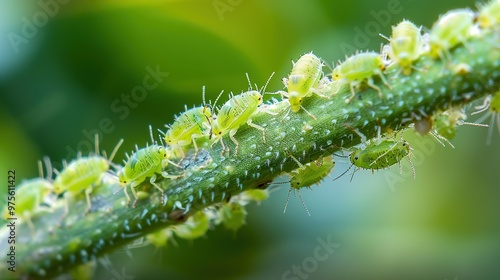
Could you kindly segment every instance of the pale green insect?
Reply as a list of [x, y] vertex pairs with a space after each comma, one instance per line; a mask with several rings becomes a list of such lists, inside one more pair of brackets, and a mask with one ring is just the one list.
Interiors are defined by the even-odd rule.
[[42, 163], [40, 160], [38, 163], [40, 177], [23, 181], [16, 188], [16, 193], [14, 202], [9, 200], [3, 211], [3, 217], [6, 219], [15, 217], [19, 217], [21, 220], [25, 220], [31, 230], [32, 236], [34, 233], [34, 226], [32, 220], [36, 215], [38, 213], [42, 211], [41, 205], [53, 188], [51, 180], [52, 174], [52, 169], [50, 166], [50, 160], [45, 159], [48, 173], [46, 179], [44, 176]]
[[389, 40], [391, 44], [384, 47], [384, 52], [387, 52], [390, 58], [397, 62], [402, 69], [403, 74], [407, 75], [411, 74], [413, 63], [421, 56], [423, 49], [423, 42], [420, 28], [408, 20], [404, 20], [397, 25], [392, 27], [392, 34]]
[[292, 156], [291, 155], [292, 159], [298, 163], [299, 167], [289, 173], [290, 179], [289, 183], [290, 187], [284, 209], [285, 214], [290, 197], [291, 191], [297, 191], [299, 195], [301, 201], [308, 215], [310, 216], [310, 214], [300, 192], [300, 189], [305, 187], [310, 188], [314, 184], [319, 184], [325, 177], [329, 175], [331, 171], [334, 167], [335, 163], [332, 156], [323, 157], [313, 162], [308, 163], [304, 165]]
[[86, 157], [80, 157], [72, 161], [59, 172], [55, 170], [57, 176], [53, 184], [53, 192], [58, 195], [64, 192], [65, 202], [65, 211], [63, 217], [67, 215], [69, 210], [68, 205], [68, 200], [84, 192], [86, 197], [87, 207], [84, 213], [85, 214], [89, 212], [91, 208], [91, 204], [90, 195], [94, 187], [100, 184], [105, 173], [109, 170], [111, 162], [120, 146], [123, 142], [122, 138], [115, 147], [109, 159], [100, 156], [99, 151], [98, 136], [96, 133], [95, 138], [95, 154], [92, 154]]
[[434, 132], [448, 140], [452, 140], [456, 135], [458, 125], [467, 125], [480, 126], [487, 127], [488, 125], [466, 122], [464, 121], [467, 116], [462, 108], [452, 108], [434, 116]]
[[500, 0], [493, 0], [488, 3], [484, 4], [480, 4], [478, 5], [479, 9], [479, 12], [477, 17], [477, 21], [480, 27], [483, 28], [488, 28], [499, 24], [500, 22]]
[[433, 26], [429, 35], [429, 51], [431, 56], [435, 58], [438, 57], [449, 56], [449, 50], [451, 49], [460, 43], [464, 43], [469, 38], [471, 29], [473, 27], [474, 13], [468, 9], [456, 9], [448, 12], [440, 17], [437, 22]]
[[[204, 106], [200, 107], [195, 107], [186, 111], [177, 117], [171, 125], [165, 125], [168, 129], [164, 136], [165, 143], [169, 146], [174, 156], [184, 158], [188, 147], [192, 143], [195, 150], [195, 158], [198, 152], [198, 148], [195, 140], [202, 137], [209, 136], [210, 126], [209, 119], [214, 118], [211, 108], [207, 106], [204, 101]], [[204, 95], [204, 89], [203, 91], [203, 97]]]
[[487, 111], [483, 116], [476, 121], [477, 123], [481, 123], [489, 117], [491, 118], [490, 120], [488, 136], [487, 137], [487, 145], [491, 144], [493, 134], [493, 130], [496, 122], [496, 126], [499, 133], [500, 133], [500, 91], [496, 91], [496, 92], [492, 94], [485, 98], [484, 103], [480, 106], [476, 107], [477, 111], [471, 114], [476, 114]]
[[[131, 199], [126, 190], [129, 185], [135, 199], [133, 203], [134, 208], [139, 198], [135, 190], [135, 187], [142, 183], [148, 178], [150, 178], [149, 182], [157, 189], [161, 192], [161, 203], [164, 204], [164, 192], [162, 188], [155, 183], [157, 178], [156, 174], [160, 174], [165, 178], [173, 179], [181, 176], [173, 176], [162, 170], [170, 163], [170, 164], [181, 167], [169, 160], [171, 156], [171, 150], [161, 145], [154, 144], [141, 149], [136, 148], [136, 152], [129, 156], [127, 155], [128, 160], [124, 161], [124, 167], [119, 171], [118, 176], [121, 186], [125, 188], [124, 191], [127, 198], [127, 206]], [[156, 143], [153, 139], [151, 125], [150, 127], [150, 132], [152, 143]]]
[[349, 156], [350, 162], [359, 169], [366, 169], [374, 171], [387, 168], [399, 163], [400, 171], [401, 174], [401, 167], [400, 163], [402, 159], [406, 157], [410, 163], [413, 172], [413, 176], [415, 179], [415, 173], [413, 165], [411, 161], [411, 148], [408, 142], [402, 139], [400, 141], [390, 138], [385, 139], [378, 139], [373, 141], [363, 148], [354, 149]]
[[320, 59], [311, 52], [300, 57], [298, 61], [294, 63], [290, 74], [288, 78], [284, 78], [283, 81], [289, 92], [279, 91], [281, 95], [287, 98], [290, 104], [292, 112], [298, 112], [301, 108], [312, 117], [316, 118], [308, 112], [302, 105], [303, 99], [314, 94], [324, 98], [329, 98], [323, 95], [322, 95], [316, 90], [323, 74], [322, 70], [323, 64]]
[[211, 124], [210, 139], [213, 139], [214, 145], [219, 139], [222, 146], [223, 154], [226, 148], [222, 138], [224, 135], [228, 133], [231, 140], [236, 145], [234, 154], [237, 156], [239, 144], [234, 136], [241, 125], [245, 123], [252, 127], [262, 131], [263, 142], [265, 143], [265, 129], [261, 126], [252, 123], [252, 115], [259, 111], [259, 106], [263, 101], [263, 97], [260, 92], [252, 90], [232, 97], [218, 110], [216, 119], [211, 118]]
[[206, 213], [202, 211], [198, 211], [198, 212], [191, 216], [181, 225], [175, 226], [174, 230], [175, 234], [181, 238], [190, 240], [198, 238], [204, 235], [208, 230], [210, 225], [210, 221]]
[[373, 52], [364, 52], [353, 55], [335, 67], [332, 73], [332, 78], [336, 81], [341, 80], [350, 84], [351, 96], [346, 101], [347, 103], [351, 102], [355, 95], [354, 87], [359, 86], [366, 81], [367, 85], [377, 91], [380, 98], [382, 98], [382, 94], [380, 88], [374, 84], [373, 77], [374, 75], [378, 75], [386, 86], [390, 89], [390, 87], [385, 78], [383, 72], [386, 66], [382, 57], [379, 53]]
[[246, 223], [246, 219], [247, 213], [243, 205], [242, 205], [237, 202], [231, 202], [227, 203], [224, 203], [218, 212], [219, 216], [219, 219], [222, 223], [226, 229], [232, 230], [235, 232], [240, 228]]

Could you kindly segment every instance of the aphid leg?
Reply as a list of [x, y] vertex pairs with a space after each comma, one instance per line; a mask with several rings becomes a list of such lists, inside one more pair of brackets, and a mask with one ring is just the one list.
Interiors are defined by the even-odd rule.
[[[130, 186], [130, 188], [135, 199], [134, 198], [133, 206], [131, 207], [135, 208], [136, 206], [136, 204], [139, 198], [136, 191], [135, 192], [135, 187], [140, 184], [139, 181], [134, 181]], [[128, 196], [127, 194], [127, 198], [129, 198]], [[129, 200], [130, 202], [130, 199]]]
[[300, 190], [297, 190], [298, 194], [303, 206], [304, 206], [305, 209], [307, 214], [309, 215], [307, 216], [311, 216], [309, 211], [302, 197]]
[[129, 195], [127, 191], [127, 184], [124, 188], [124, 192], [127, 199], [126, 206], [128, 207], [129, 204], [131, 200]]
[[443, 140], [447, 142], [452, 148], [456, 148], [454, 146], [449, 140], [435, 132], [436, 131], [431, 131], [431, 135], [444, 147], [446, 147], [446, 145], [440, 140]]
[[346, 100], [345, 99], [346, 103], [350, 103], [354, 98], [355, 97], [355, 93], [354, 86], [358, 84], [354, 82], [351, 82], [350, 85], [351, 96], [347, 99]]
[[317, 120], [317, 118], [307, 110], [301, 105], [302, 106], [300, 106], [303, 111], [304, 109], [304, 113], [305, 111], [309, 116], [315, 120]]
[[235, 150], [234, 155], [237, 156], [238, 152], [239, 144], [235, 137], [233, 136], [236, 134], [237, 130], [234, 129], [229, 132], [229, 136], [230, 138], [236, 146], [235, 145]]
[[161, 204], [164, 204], [164, 191], [160, 186], [155, 183], [157, 176], [156, 178], [156, 174], [152, 176], [151, 175], [150, 182], [151, 184], [161, 192]]
[[195, 154], [194, 155], [193, 160], [196, 160], [196, 158], [198, 154], [199, 150], [196, 143], [196, 138], [200, 137], [202, 135], [194, 134], [190, 136], [192, 137], [191, 138], [193, 145], [193, 146], [195, 150]]
[[261, 126], [257, 125], [253, 123], [252, 124], [252, 119], [249, 119], [247, 122], [248, 125], [254, 128], [258, 129], [262, 132], [263, 142], [264, 143], [266, 143], [265, 133], [265, 129]]
[[87, 207], [84, 213], [85, 216], [91, 209], [91, 204], [90, 193], [92, 192], [93, 188], [91, 185], [90, 187], [88, 187], [85, 191], [86, 199], [87, 203]]
[[367, 85], [372, 88], [376, 90], [378, 93], [379, 98], [382, 98], [382, 93], [380, 87], [379, 87], [376, 85], [374, 83], [372, 78], [368, 78], [367, 81]]

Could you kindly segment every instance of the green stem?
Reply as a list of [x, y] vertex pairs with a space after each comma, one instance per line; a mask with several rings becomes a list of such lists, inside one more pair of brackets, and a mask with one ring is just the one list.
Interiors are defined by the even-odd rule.
[[[265, 187], [279, 175], [297, 168], [297, 164], [288, 156], [293, 156], [303, 163], [311, 162], [319, 157], [329, 155], [338, 150], [351, 148], [362, 141], [355, 130], [361, 132], [369, 139], [377, 136], [378, 131], [398, 130], [407, 126], [418, 116], [430, 116], [440, 110], [445, 110], [453, 106], [462, 106], [486, 95], [500, 82], [500, 38], [498, 34], [484, 31], [481, 37], [470, 38], [466, 47], [460, 46], [451, 51], [449, 61], [434, 60], [428, 57], [421, 57], [416, 66], [419, 70], [406, 77], [398, 72], [386, 74], [391, 90], [377, 79], [377, 84], [382, 90], [383, 98], [379, 98], [377, 92], [369, 88], [356, 94], [356, 98], [348, 104], [344, 100], [350, 96], [349, 85], [344, 85], [336, 94], [333, 88], [324, 90], [323, 94], [331, 95], [330, 100], [314, 96], [306, 98], [303, 105], [316, 119], [301, 111], [297, 113], [290, 112], [286, 118], [288, 102], [284, 101], [276, 106], [284, 109], [275, 116], [262, 111], [252, 117], [253, 122], [264, 127], [267, 141], [263, 143], [261, 131], [243, 124], [235, 136], [239, 143], [239, 154], [234, 156], [234, 145], [228, 137], [223, 138], [231, 153], [221, 157], [221, 146], [218, 142], [212, 147], [203, 148], [197, 158], [183, 161], [186, 176], [174, 180], [162, 179], [157, 182], [163, 188], [168, 199], [165, 205], [161, 205], [157, 190], [146, 183], [139, 187], [150, 192], [149, 198], [140, 200], [136, 208], [126, 207], [124, 193], [112, 194], [119, 188], [114, 178], [106, 177], [103, 184], [95, 189], [92, 195], [92, 210], [88, 215], [83, 215], [86, 204], [84, 197], [75, 199], [71, 204], [69, 215], [60, 223], [63, 205], [58, 203], [52, 212], [44, 213], [33, 219], [36, 231], [32, 237], [26, 222], [17, 226], [16, 257], [16, 277], [28, 275], [34, 278], [55, 276], [113, 251], [148, 233], [183, 222], [189, 216], [199, 210], [223, 201], [246, 190]], [[5, 241], [9, 231], [4, 225], [0, 234]], [[1, 242], [1, 252], [8, 252], [7, 242]], [[169, 172], [179, 173], [178, 168], [169, 166]], [[455, 69], [469, 69], [466, 74]], [[1, 266], [4, 276], [7, 268]], [[0, 265], [6, 266], [5, 259]]]

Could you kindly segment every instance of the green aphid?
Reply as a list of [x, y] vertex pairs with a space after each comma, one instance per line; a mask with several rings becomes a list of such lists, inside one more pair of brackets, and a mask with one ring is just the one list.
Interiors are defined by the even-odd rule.
[[87, 214], [91, 208], [91, 204], [90, 195], [94, 187], [100, 184], [105, 173], [109, 171], [112, 160], [123, 141], [123, 139], [121, 139], [114, 149], [109, 159], [107, 159], [99, 155], [98, 136], [96, 133], [95, 138], [95, 154], [92, 154], [86, 157], [80, 157], [72, 161], [59, 172], [55, 171], [57, 176], [53, 184], [53, 190], [55, 194], [59, 194], [64, 193], [65, 201], [65, 211], [63, 217], [67, 215], [69, 210], [68, 205], [69, 204], [68, 200], [79, 195], [83, 192], [85, 193], [87, 203], [87, 207], [84, 214]]
[[359, 169], [376, 170], [385, 169], [399, 163], [401, 174], [401, 167], [400, 163], [403, 158], [408, 158], [412, 168], [414, 178], [415, 174], [413, 166], [411, 162], [411, 148], [408, 142], [402, 139], [398, 141], [389, 137], [388, 139], [374, 140], [364, 148], [360, 149], [354, 149], [349, 156], [351, 163]]
[[345, 101], [349, 104], [355, 96], [355, 88], [366, 82], [367, 85], [377, 91], [380, 98], [382, 98], [382, 93], [380, 88], [374, 84], [373, 77], [374, 75], [378, 75], [386, 86], [390, 89], [390, 87], [385, 78], [383, 72], [385, 70], [386, 66], [382, 56], [378, 53], [374, 52], [364, 52], [353, 55], [335, 67], [332, 73], [332, 77], [334, 81], [341, 81], [349, 83], [351, 92], [351, 96]]
[[236, 202], [231, 202], [227, 203], [224, 203], [218, 212], [220, 221], [224, 226], [226, 228], [235, 232], [240, 228], [246, 223], [246, 219], [247, 213], [244, 207], [240, 204]]
[[312, 95], [315, 94], [326, 99], [326, 96], [321, 95], [316, 89], [318, 87], [320, 80], [323, 75], [322, 69], [323, 65], [320, 59], [311, 52], [301, 56], [297, 62], [293, 63], [293, 67], [288, 78], [284, 78], [283, 81], [289, 92], [279, 91], [281, 95], [287, 98], [290, 104], [292, 112], [298, 112], [301, 108], [312, 117], [316, 118], [308, 112], [302, 105], [303, 99]]
[[461, 43], [464, 43], [470, 36], [471, 28], [473, 27], [474, 13], [468, 9], [456, 9], [448, 12], [440, 17], [437, 22], [433, 26], [429, 35], [429, 41], [430, 55], [435, 58], [440, 57], [449, 56], [449, 50]]
[[198, 154], [198, 148], [196, 142], [196, 138], [208, 137], [211, 128], [209, 120], [216, 117], [212, 115], [212, 111], [210, 107], [205, 104], [201, 107], [196, 107], [188, 110], [187, 107], [185, 112], [178, 116], [171, 125], [165, 125], [168, 129], [164, 136], [165, 143], [169, 146], [174, 156], [184, 158], [189, 145], [192, 143], [195, 150], [195, 156]]
[[190, 240], [198, 238], [204, 235], [208, 230], [210, 225], [210, 221], [206, 213], [202, 211], [198, 211], [198, 212], [191, 216], [181, 225], [175, 226], [174, 230], [175, 234], [181, 238]]
[[[136, 148], [136, 152], [129, 156], [127, 154], [127, 159], [124, 163], [123, 168], [119, 171], [118, 176], [121, 186], [125, 188], [124, 191], [127, 198], [127, 206], [130, 202], [130, 198], [126, 190], [129, 185], [135, 199], [133, 203], [134, 208], [139, 198], [135, 190], [135, 187], [142, 183], [148, 178], [150, 178], [149, 183], [161, 192], [161, 203], [164, 204], [164, 191], [160, 186], [156, 184], [157, 174], [161, 174], [164, 178], [173, 179], [181, 176], [173, 176], [162, 170], [169, 164], [169, 163], [178, 167], [181, 167], [170, 160], [171, 156], [171, 150], [161, 145], [154, 144], [141, 149]], [[151, 140], [154, 143], [151, 126], [150, 127]]]
[[7, 204], [4, 208], [2, 215], [5, 219], [14, 218], [18, 218], [23, 221], [24, 220], [28, 225], [33, 236], [34, 233], [34, 226], [32, 220], [36, 215], [44, 210], [41, 205], [52, 190], [53, 186], [51, 181], [52, 171], [49, 160], [45, 160], [48, 173], [46, 178], [44, 178], [42, 162], [38, 161], [40, 177], [22, 181], [16, 188], [15, 201], [8, 201], [14, 204]]
[[484, 4], [480, 4], [478, 5], [479, 11], [477, 18], [478, 25], [482, 28], [489, 28], [500, 24], [500, 0], [493, 0], [488, 3]]
[[211, 118], [211, 126], [210, 137], [214, 144], [219, 140], [222, 146], [223, 153], [226, 149], [226, 147], [222, 139], [222, 137], [228, 133], [230, 138], [236, 146], [234, 154], [237, 156], [239, 144], [234, 136], [241, 125], [246, 124], [259, 130], [262, 132], [263, 141], [265, 144], [265, 129], [261, 126], [254, 124], [251, 118], [258, 110], [263, 98], [260, 92], [252, 90], [232, 97], [218, 110], [216, 119]]
[[310, 216], [310, 214], [305, 203], [302, 198], [300, 193], [300, 189], [305, 188], [310, 188], [314, 184], [319, 184], [325, 177], [329, 175], [334, 167], [335, 163], [332, 156], [326, 156], [328, 157], [323, 157], [313, 162], [308, 163], [304, 165], [299, 162], [298, 160], [293, 157], [291, 158], [299, 164], [299, 168], [295, 169], [289, 173], [290, 179], [290, 187], [284, 209], [285, 214], [290, 197], [291, 191], [297, 191], [304, 207], [308, 215]]
[[402, 69], [403, 74], [408, 75], [412, 73], [412, 66], [416, 60], [418, 60], [423, 51], [423, 42], [420, 28], [408, 20], [404, 20], [397, 25], [392, 27], [392, 34], [390, 40], [390, 45], [386, 45], [383, 52], [387, 52], [390, 58], [399, 64]]

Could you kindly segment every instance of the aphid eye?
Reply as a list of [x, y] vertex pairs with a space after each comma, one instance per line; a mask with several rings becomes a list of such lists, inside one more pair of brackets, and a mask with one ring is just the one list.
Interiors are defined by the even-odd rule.
[[358, 160], [360, 158], [357, 156], [355, 156], [355, 160]]
[[220, 135], [223, 133], [221, 132], [217, 133]]

